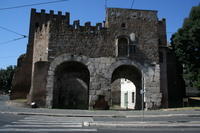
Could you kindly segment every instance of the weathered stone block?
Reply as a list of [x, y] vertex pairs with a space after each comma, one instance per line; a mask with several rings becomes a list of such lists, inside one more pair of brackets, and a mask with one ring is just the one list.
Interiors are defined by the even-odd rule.
[[[105, 26], [101, 28], [101, 23], [96, 26], [81, 26], [77, 20], [73, 25], [69, 25], [69, 14], [66, 16], [59, 14], [60, 15], [50, 14], [40, 13], [32, 12], [31, 18], [30, 33], [29, 37], [30, 51], [27, 52], [27, 56], [31, 56], [25, 61], [30, 64], [29, 69], [24, 71], [29, 73], [28, 78], [32, 80], [32, 84], [26, 86], [33, 88], [32, 98], [44, 101], [44, 95], [46, 98], [46, 107], [54, 107], [55, 103], [60, 104], [64, 106], [69, 104], [76, 107], [71, 108], [82, 108], [78, 102], [87, 101], [89, 108], [92, 109], [101, 94], [104, 99], [106, 104], [111, 105], [111, 85], [115, 80], [123, 78], [128, 79], [134, 83], [136, 87], [136, 108], [140, 109], [141, 99], [140, 91], [143, 86], [145, 87], [145, 96], [146, 108], [151, 109], [154, 105], [159, 106], [161, 102], [160, 85], [160, 65], [158, 64], [159, 54], [158, 52], [159, 46], [158, 40], [162, 39], [159, 35], [160, 31], [159, 30], [157, 15], [157, 11], [126, 9], [112, 8], [108, 8], [107, 13]], [[42, 75], [47, 75], [40, 80], [40, 74], [35, 74], [38, 70], [38, 68], [34, 68], [35, 63], [39, 61], [45, 61], [50, 63], [48, 68], [41, 72]], [[72, 97], [85, 92], [87, 92], [87, 97], [82, 96], [83, 101], [77, 101], [78, 97]], [[18, 73], [20, 76], [23, 73], [23, 69], [22, 72]], [[43, 90], [41, 94], [39, 94], [39, 90]], [[163, 30], [161, 34], [166, 34]], [[33, 74], [31, 79], [31, 73]], [[22, 68], [25, 69], [24, 65]], [[37, 97], [42, 97], [41, 99]]]

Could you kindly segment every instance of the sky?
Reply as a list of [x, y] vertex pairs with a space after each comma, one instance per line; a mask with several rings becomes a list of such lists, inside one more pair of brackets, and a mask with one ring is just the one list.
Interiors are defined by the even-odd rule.
[[[0, 68], [5, 68], [10, 65], [16, 65], [18, 57], [22, 54], [26, 52], [26, 49], [28, 40], [27, 38], [14, 41], [9, 42], [11, 43], [4, 43], [18, 38], [20, 38], [24, 35], [28, 36], [30, 19], [30, 12], [31, 8], [36, 8], [39, 13], [41, 9], [45, 9], [47, 13], [50, 10], [54, 10], [54, 13], [57, 13], [57, 11], [62, 11], [63, 13], [70, 12], [70, 16], [71, 24], [75, 20], [80, 20], [81, 24], [87, 21], [91, 21], [92, 25], [94, 25], [99, 22], [103, 22], [105, 19], [105, 0], [69, 0], [64, 2], [54, 3], [42, 5], [38, 5], [27, 7], [19, 8], [15, 8], [7, 10], [3, 9], [3, 8], [19, 6], [23, 5], [39, 3], [43, 2], [56, 1], [54, 0], [0, 0], [0, 26], [16, 32], [16, 33], [10, 32], [1, 28], [0, 29]], [[133, 9], [156, 10], [158, 11], [158, 18], [160, 19], [165, 18], [167, 23], [167, 37], [169, 42], [172, 34], [178, 30], [183, 25], [184, 18], [188, 17], [190, 11], [193, 6], [199, 5], [200, 0], [134, 0]], [[107, 7], [124, 8], [131, 8], [133, 0], [107, 0]], [[16, 34], [17, 33], [22, 34], [20, 35]]]

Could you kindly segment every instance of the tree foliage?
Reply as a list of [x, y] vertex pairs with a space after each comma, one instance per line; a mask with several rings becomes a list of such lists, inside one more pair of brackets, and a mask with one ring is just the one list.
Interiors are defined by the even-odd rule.
[[188, 81], [190, 86], [200, 88], [200, 6], [196, 6], [191, 9], [189, 17], [185, 19], [182, 27], [172, 36], [171, 40], [172, 46], [179, 61], [183, 64], [184, 68], [184, 78]]
[[8, 93], [8, 92], [11, 88], [12, 79], [14, 74], [15, 68], [17, 67], [13, 66], [9, 66], [5, 69], [0, 69], [0, 91], [3, 92]]

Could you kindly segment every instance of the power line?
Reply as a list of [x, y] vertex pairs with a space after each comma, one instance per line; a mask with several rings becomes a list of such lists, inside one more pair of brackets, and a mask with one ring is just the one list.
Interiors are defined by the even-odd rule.
[[8, 31], [12, 33], [14, 33], [23, 37], [27, 37], [27, 36], [16, 32], [7, 28], [0, 26], [1, 29]]
[[1, 42], [0, 45], [6, 44], [16, 41], [27, 38], [27, 36], [23, 36], [25, 37], [22, 37], [10, 40], [9, 41]]
[[19, 57], [17, 56], [6, 56], [4, 57], [0, 57], [0, 59], [4, 59], [13, 58]]
[[8, 10], [18, 8], [28, 7], [32, 6], [41, 5], [47, 4], [56, 3], [68, 1], [70, 0], [55, 0], [57, 1], [52, 1], [39, 3], [29, 4], [16, 6], [12, 7], [0, 8], [0, 10]]
[[105, 10], [107, 7], [107, 0], [105, 0]]
[[132, 10], [135, 0], [132, 0], [131, 8]]

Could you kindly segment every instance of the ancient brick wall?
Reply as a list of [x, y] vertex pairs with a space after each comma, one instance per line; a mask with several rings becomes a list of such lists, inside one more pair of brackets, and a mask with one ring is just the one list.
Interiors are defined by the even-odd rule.
[[12, 81], [12, 85], [10, 98], [11, 100], [18, 99], [24, 99], [28, 96], [27, 95], [29, 92], [31, 84], [31, 70], [32, 62], [30, 62], [30, 59], [27, 54], [24, 54], [22, 55], [18, 58], [17, 67]]
[[[157, 11], [134, 10], [128, 9], [108, 8], [107, 11], [106, 23], [106, 27], [108, 27], [110, 34], [110, 40], [114, 40], [117, 37], [123, 35], [129, 37], [130, 41], [129, 43], [136, 46], [136, 52], [132, 55], [132, 59], [136, 60], [140, 62], [142, 61], [147, 62], [158, 62], [158, 30], [157, 26], [158, 24]], [[134, 33], [135, 35], [135, 41], [130, 38], [132, 36], [130, 35]]]
[[[162, 95], [160, 89], [160, 76], [159, 53], [159, 42], [161, 39], [163, 46], [165, 43], [165, 23], [158, 20], [156, 11], [111, 8], [107, 8], [106, 22], [102, 24], [98, 22], [96, 26], [91, 26], [90, 22], [86, 22], [84, 26], [80, 25], [80, 21], [74, 21], [72, 25], [69, 22], [69, 12], [64, 15], [59, 11], [57, 15], [52, 11], [46, 14], [44, 9], [39, 14], [34, 8], [32, 11], [30, 26], [29, 41], [28, 47], [31, 52], [27, 52], [30, 58], [31, 64], [29, 73], [32, 73], [30, 96], [30, 101], [34, 100], [38, 100], [37, 95], [40, 91], [44, 94], [39, 102], [42, 106], [51, 107], [54, 99], [53, 97], [60, 97], [56, 93], [60, 93], [59, 88], [66, 88], [64, 84], [57, 85], [63, 82], [70, 83], [69, 86], [73, 86], [68, 78], [62, 78], [62, 76], [69, 75], [71, 74], [77, 78], [75, 74], [66, 70], [57, 75], [56, 71], [60, 68], [61, 64], [66, 63], [66, 67], [69, 62], [77, 62], [85, 66], [89, 72], [88, 95], [88, 101], [89, 109], [93, 109], [94, 105], [101, 102], [98, 101], [99, 97], [103, 96], [105, 105], [111, 106], [111, 89], [112, 77], [115, 70], [120, 70], [115, 79], [122, 78], [127, 78], [131, 80], [135, 83], [137, 89], [136, 93], [137, 109], [141, 109], [141, 96], [140, 92], [143, 87], [145, 91], [144, 100], [146, 109], [158, 108], [161, 104]], [[45, 84], [41, 86], [37, 83], [41, 77]], [[37, 62], [45, 62], [50, 64], [49, 68], [46, 64], [42, 68], [42, 63], [37, 64]], [[125, 65], [128, 70], [122, 69]], [[75, 80], [81, 84], [83, 83], [78, 80]], [[35, 71], [33, 66], [37, 66], [37, 67]], [[44, 69], [45, 72], [39, 72]], [[67, 91], [60, 89], [65, 93]], [[65, 104], [64, 102], [57, 104]], [[136, 77], [133, 76], [135, 73]]]
[[[50, 26], [49, 57], [53, 58], [63, 53], [69, 53], [79, 55], [83, 55], [91, 57], [115, 57], [117, 48], [116, 43], [117, 38], [121, 36], [125, 36], [130, 38], [131, 34], [135, 34], [136, 38], [136, 42], [130, 40], [129, 44], [133, 44], [136, 45], [136, 53], [129, 55], [129, 57], [139, 61], [158, 62], [158, 42], [159, 38], [158, 33], [158, 21], [156, 11], [127, 10], [123, 9], [108, 9], [107, 12], [106, 26], [102, 28], [102, 24], [97, 24], [96, 26], [92, 26], [88, 23], [85, 24], [85, 26], [80, 26], [79, 21], [75, 21], [73, 25], [69, 25], [68, 23], [62, 22], [56, 20], [51, 22]], [[123, 23], [126, 27], [121, 27]]]

